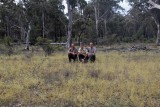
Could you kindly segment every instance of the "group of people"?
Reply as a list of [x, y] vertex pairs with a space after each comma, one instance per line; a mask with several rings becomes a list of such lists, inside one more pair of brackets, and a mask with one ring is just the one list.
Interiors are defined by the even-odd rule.
[[69, 62], [70, 62], [74, 61], [72, 62], [78, 61], [86, 63], [86, 62], [90, 61], [91, 62], [95, 62], [96, 58], [96, 49], [93, 45], [93, 43], [90, 43], [88, 47], [85, 47], [83, 43], [80, 43], [80, 47], [78, 50], [75, 45], [76, 44], [72, 44], [68, 51], [68, 56]]

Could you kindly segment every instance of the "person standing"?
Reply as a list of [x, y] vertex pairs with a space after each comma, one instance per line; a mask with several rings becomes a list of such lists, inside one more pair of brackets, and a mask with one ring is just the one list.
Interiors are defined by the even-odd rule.
[[77, 56], [78, 52], [75, 46], [75, 44], [72, 44], [68, 51], [68, 58], [70, 63], [73, 59], [73, 63], [74, 62], [77, 60]]
[[95, 48], [92, 42], [88, 45], [90, 46], [87, 48], [88, 52], [88, 58], [90, 62], [95, 62], [96, 58], [96, 46]]

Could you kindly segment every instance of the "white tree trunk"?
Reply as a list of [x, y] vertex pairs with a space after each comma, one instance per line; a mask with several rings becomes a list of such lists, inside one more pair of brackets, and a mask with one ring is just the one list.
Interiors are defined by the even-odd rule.
[[[95, 5], [94, 7], [95, 13], [96, 26], [96, 35], [98, 40], [99, 32], [98, 28], [99, 24], [99, 14], [98, 9]], [[95, 41], [98, 42], [98, 41], [99, 40]]]
[[158, 29], [157, 34], [156, 45], [160, 45], [160, 25], [158, 21], [157, 21], [155, 17], [152, 16], [153, 20], [154, 20], [156, 25], [157, 25], [157, 31]]
[[149, 8], [151, 9], [155, 8], [160, 9], [160, 5], [156, 3], [151, 0], [150, 0], [147, 2], [151, 5], [153, 5]]
[[98, 39], [99, 33], [98, 27], [99, 25], [99, 20], [96, 19], [96, 34]]
[[71, 7], [70, 2], [71, 1], [67, 0], [68, 14], [69, 18], [68, 16], [69, 20], [68, 27], [68, 32], [67, 37], [68, 35], [67, 40], [67, 47], [69, 48], [71, 44], [72, 31], [72, 27], [73, 15], [73, 11]]
[[[155, 19], [153, 15], [152, 19], [153, 18], [157, 26], [157, 31], [158, 29], [157, 34], [156, 44], [159, 45], [160, 45], [160, 24], [156, 19], [156, 17]], [[148, 3], [152, 6], [148, 8], [151, 9], [155, 9], [153, 8], [160, 9], [160, 5], [156, 3], [151, 0], [148, 1]], [[157, 1], [156, 0], [156, 2], [157, 2]]]
[[31, 23], [29, 23], [28, 28], [26, 40], [26, 48], [24, 49], [29, 50], [30, 41], [30, 37], [31, 27]]
[[160, 24], [158, 24], [157, 27], [158, 31], [157, 32], [157, 37], [156, 44], [159, 45], [160, 45]]

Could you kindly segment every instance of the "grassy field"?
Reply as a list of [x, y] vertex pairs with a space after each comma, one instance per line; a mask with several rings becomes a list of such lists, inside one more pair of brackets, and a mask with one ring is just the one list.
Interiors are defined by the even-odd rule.
[[0, 106], [55, 106], [66, 107], [70, 106], [77, 107], [81, 106], [86, 107], [151, 107], [160, 107], [160, 54], [153, 52], [144, 52], [141, 51], [137, 52], [101, 52], [97, 53], [97, 59], [96, 63], [80, 64], [82, 63], [68, 63], [68, 61], [65, 53], [58, 53], [48, 57], [44, 57], [43, 55], [33, 55], [28, 56], [24, 55], [16, 55], [10, 56], [0, 55]]

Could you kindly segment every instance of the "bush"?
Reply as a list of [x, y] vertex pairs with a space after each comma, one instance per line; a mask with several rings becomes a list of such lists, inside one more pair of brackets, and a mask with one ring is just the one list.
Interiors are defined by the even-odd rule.
[[45, 52], [45, 56], [51, 55], [54, 51], [54, 49], [51, 45], [50, 43], [52, 42], [52, 41], [46, 38], [38, 37], [37, 40], [36, 46], [37, 45], [41, 46], [44, 52]]
[[10, 56], [11, 55], [13, 54], [13, 50], [12, 43], [11, 45], [12, 39], [11, 38], [7, 36], [7, 37], [4, 38], [4, 46], [5, 44], [7, 51], [6, 49], [6, 54]]
[[4, 45], [7, 46], [11, 46], [12, 38], [11, 38], [7, 36], [7, 37], [4, 38]]
[[122, 40], [123, 42], [128, 43], [133, 42], [135, 40], [131, 37], [124, 37]]
[[58, 45], [53, 47], [55, 48], [54, 49], [57, 51], [63, 51], [64, 50], [64, 46]]
[[120, 38], [115, 34], [111, 34], [113, 35], [109, 35], [102, 38], [98, 39], [98, 44], [103, 45], [112, 45], [112, 44], [120, 42]]

